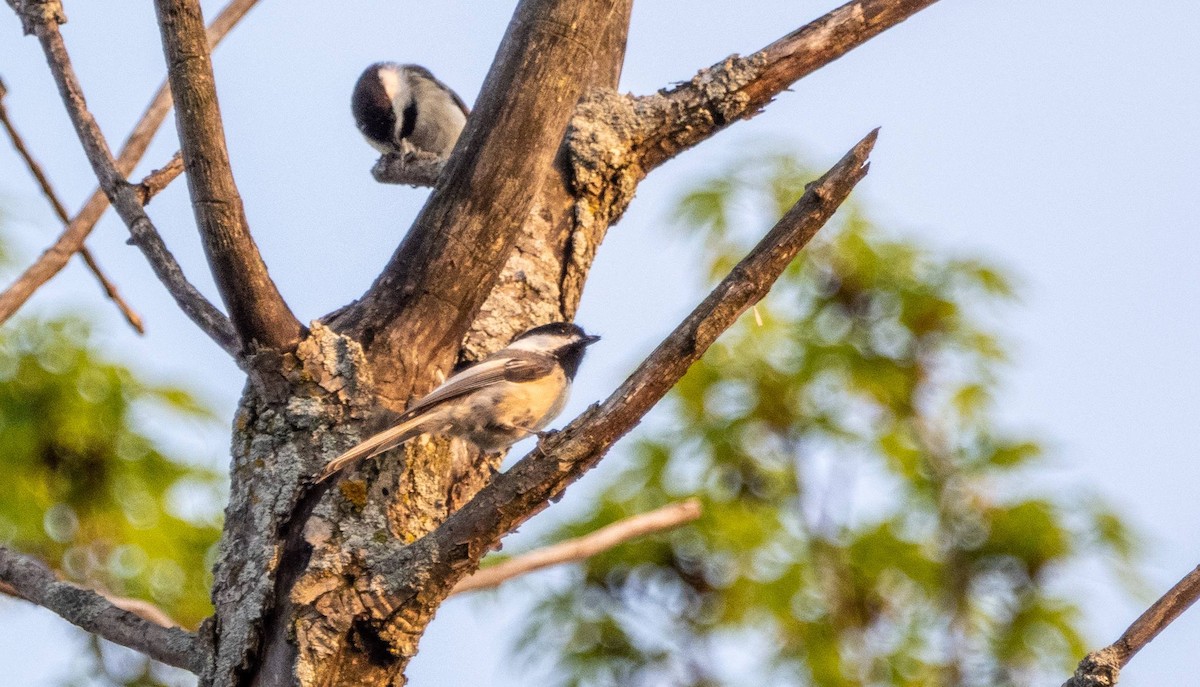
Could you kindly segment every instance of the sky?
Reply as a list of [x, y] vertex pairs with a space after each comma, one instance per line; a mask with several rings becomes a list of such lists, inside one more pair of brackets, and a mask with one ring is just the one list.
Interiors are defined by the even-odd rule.
[[[979, 2], [944, 0], [784, 92], [766, 111], [672, 161], [649, 177], [599, 253], [577, 320], [605, 337], [584, 366], [565, 418], [608, 393], [699, 298], [696, 256], [665, 230], [671, 199], [751, 146], [795, 147], [824, 169], [874, 126], [883, 127], [869, 175], [854, 194], [879, 224], [950, 253], [985, 256], [1017, 274], [1023, 297], [999, 322], [1015, 351], [1000, 397], [1002, 418], [1053, 447], [1037, 487], [1066, 494], [1099, 492], [1145, 533], [1143, 573], [1156, 596], [1200, 562], [1200, 503], [1190, 485], [1200, 484], [1195, 426], [1200, 414], [1200, 230], [1200, 196], [1193, 188], [1200, 177], [1200, 5], [1191, 2], [1090, 0]], [[350, 121], [348, 99], [354, 80], [367, 63], [386, 59], [423, 64], [472, 102], [515, 3], [264, 0], [215, 54], [215, 69], [231, 155], [252, 228], [275, 281], [301, 320], [314, 319], [360, 295], [385, 262], [429, 191], [374, 184], [368, 172], [375, 158]], [[131, 335], [77, 262], [32, 300], [31, 313], [73, 308], [96, 317], [106, 349], [157, 378], [189, 385], [231, 417], [243, 381], [237, 369], [178, 312], [111, 213], [88, 244], [148, 323], [147, 337]], [[643, 0], [635, 6], [621, 91], [644, 94], [680, 81], [732, 53], [748, 54], [834, 7], [834, 0]], [[114, 145], [124, 137], [163, 75], [162, 57], [150, 2], [68, 2], [64, 34], [93, 112]], [[7, 12], [0, 12], [0, 73], [10, 88], [7, 107], [71, 208], [77, 208], [95, 184], [35, 44]], [[521, 606], [488, 597], [447, 602], [432, 626], [411, 669], [412, 685], [526, 685], [507, 653]], [[52, 615], [14, 602], [0, 602], [0, 669], [14, 685], [49, 686], [68, 670], [62, 648], [75, 640]], [[0, 146], [0, 205], [19, 254], [29, 260], [57, 233], [58, 226], [6, 143]], [[1184, 616], [1133, 660], [1120, 684], [1132, 687], [1171, 684], [1186, 670], [1200, 636], [1200, 610]], [[1114, 579], [1084, 568], [1071, 583], [1086, 608], [1087, 635], [1096, 647], [1114, 640], [1151, 600], [1125, 598]], [[215, 301], [182, 182], [152, 201], [149, 212], [189, 275]], [[161, 427], [162, 441], [188, 453], [227, 461], [228, 431], [182, 434]], [[176, 147], [169, 122], [134, 178], [165, 162]], [[586, 505], [587, 478], [545, 517]], [[210, 17], [220, 4], [204, 2]]]

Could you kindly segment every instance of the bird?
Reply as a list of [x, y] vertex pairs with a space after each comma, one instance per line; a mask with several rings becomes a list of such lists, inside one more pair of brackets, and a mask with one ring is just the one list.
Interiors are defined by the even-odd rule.
[[368, 438], [330, 461], [315, 481], [321, 482], [358, 461], [376, 456], [422, 434], [459, 437], [470, 442], [486, 453], [499, 451], [547, 426], [563, 410], [572, 383], [587, 348], [601, 339], [572, 323], [554, 322], [530, 329], [515, 337], [508, 346], [453, 374], [430, 393], [417, 401], [401, 415], [393, 426]]
[[433, 154], [442, 160], [449, 157], [465, 125], [469, 109], [461, 98], [427, 69], [419, 65], [381, 62], [370, 65], [359, 77], [351, 97], [351, 109], [358, 128], [369, 144], [384, 154], [393, 153], [402, 154], [412, 150]]

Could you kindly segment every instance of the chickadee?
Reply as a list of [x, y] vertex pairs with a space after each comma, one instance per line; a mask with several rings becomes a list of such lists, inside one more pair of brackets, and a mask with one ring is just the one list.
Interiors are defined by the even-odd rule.
[[322, 481], [362, 458], [371, 458], [423, 433], [458, 437], [469, 441], [485, 452], [498, 451], [542, 429], [560, 413], [566, 402], [571, 384], [587, 347], [601, 339], [570, 323], [556, 322], [531, 329], [517, 336], [507, 347], [456, 373], [402, 414], [394, 426], [365, 440], [331, 461], [316, 481]]
[[417, 65], [382, 62], [369, 66], [358, 79], [352, 95], [351, 107], [358, 128], [370, 144], [384, 154], [406, 152], [408, 147], [434, 154], [443, 159], [448, 158], [465, 125], [469, 109], [460, 97], [425, 68]]

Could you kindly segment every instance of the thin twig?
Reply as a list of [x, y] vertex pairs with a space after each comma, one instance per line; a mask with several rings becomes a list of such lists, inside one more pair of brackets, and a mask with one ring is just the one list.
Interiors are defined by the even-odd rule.
[[192, 206], [211, 273], [234, 328], [247, 349], [262, 348], [283, 351], [297, 343], [304, 326], [295, 318], [272, 279], [250, 232], [244, 206], [233, 176], [219, 107], [209, 47], [199, 0], [154, 0], [176, 115], [176, 121]]
[[93, 171], [116, 211], [130, 230], [135, 244], [142, 249], [154, 270], [185, 314], [219, 345], [237, 359], [241, 350], [240, 342], [229, 320], [218, 310], [184, 277], [181, 269], [165, 246], [140, 202], [138, 190], [126, 181], [117, 166], [106, 140], [89, 110], [58, 27], [62, 12], [54, 0], [42, 0], [36, 10], [23, 13], [22, 19], [38, 38], [63, 101]]
[[495, 587], [513, 578], [552, 566], [586, 559], [616, 547], [628, 541], [651, 534], [676, 528], [699, 518], [702, 513], [700, 502], [694, 498], [620, 520], [586, 535], [542, 548], [489, 567], [482, 568], [459, 582], [451, 591], [451, 595]]
[[1161, 597], [1128, 628], [1117, 641], [1105, 648], [1088, 654], [1079, 664], [1072, 678], [1066, 681], [1062, 687], [1110, 687], [1116, 684], [1121, 671], [1135, 655], [1200, 598], [1200, 566], [1189, 573]]
[[0, 547], [0, 580], [5, 583], [20, 597], [50, 610], [83, 629], [110, 641], [143, 653], [158, 661], [197, 673], [201, 664], [195, 635], [176, 627], [161, 627], [117, 606], [94, 591], [59, 580], [49, 568], [34, 558]]
[[[78, 251], [109, 205], [109, 201], [103, 189], [97, 188], [57, 240], [0, 295], [0, 323], [7, 321], [40, 287], [62, 270], [74, 253]], [[117, 160], [117, 167], [123, 176], [128, 176], [141, 159], [154, 135], [170, 111], [172, 103], [169, 89], [164, 82], [160, 87], [123, 145]], [[210, 44], [215, 47], [259, 0], [232, 0], [211, 23], [207, 33]], [[9, 2], [10, 6], [17, 10], [15, 2]], [[163, 178], [168, 183], [173, 177]]]
[[[69, 225], [71, 220], [69, 214], [54, 190], [44, 171], [34, 157], [13, 124], [3, 99], [7, 96], [7, 87], [0, 78], [0, 121], [18, 153], [37, 182], [58, 217], [65, 225]], [[90, 250], [85, 245], [80, 247], [79, 254], [98, 281], [108, 298], [113, 301], [127, 321], [140, 335], [145, 333], [144, 325], [141, 317], [124, 301], [117, 288], [101, 269]]]

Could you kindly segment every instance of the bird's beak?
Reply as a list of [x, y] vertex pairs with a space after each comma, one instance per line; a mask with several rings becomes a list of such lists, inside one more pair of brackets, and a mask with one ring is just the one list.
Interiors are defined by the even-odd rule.
[[599, 341], [601, 337], [597, 335], [588, 335], [583, 338], [582, 342], [584, 346], [589, 346]]

